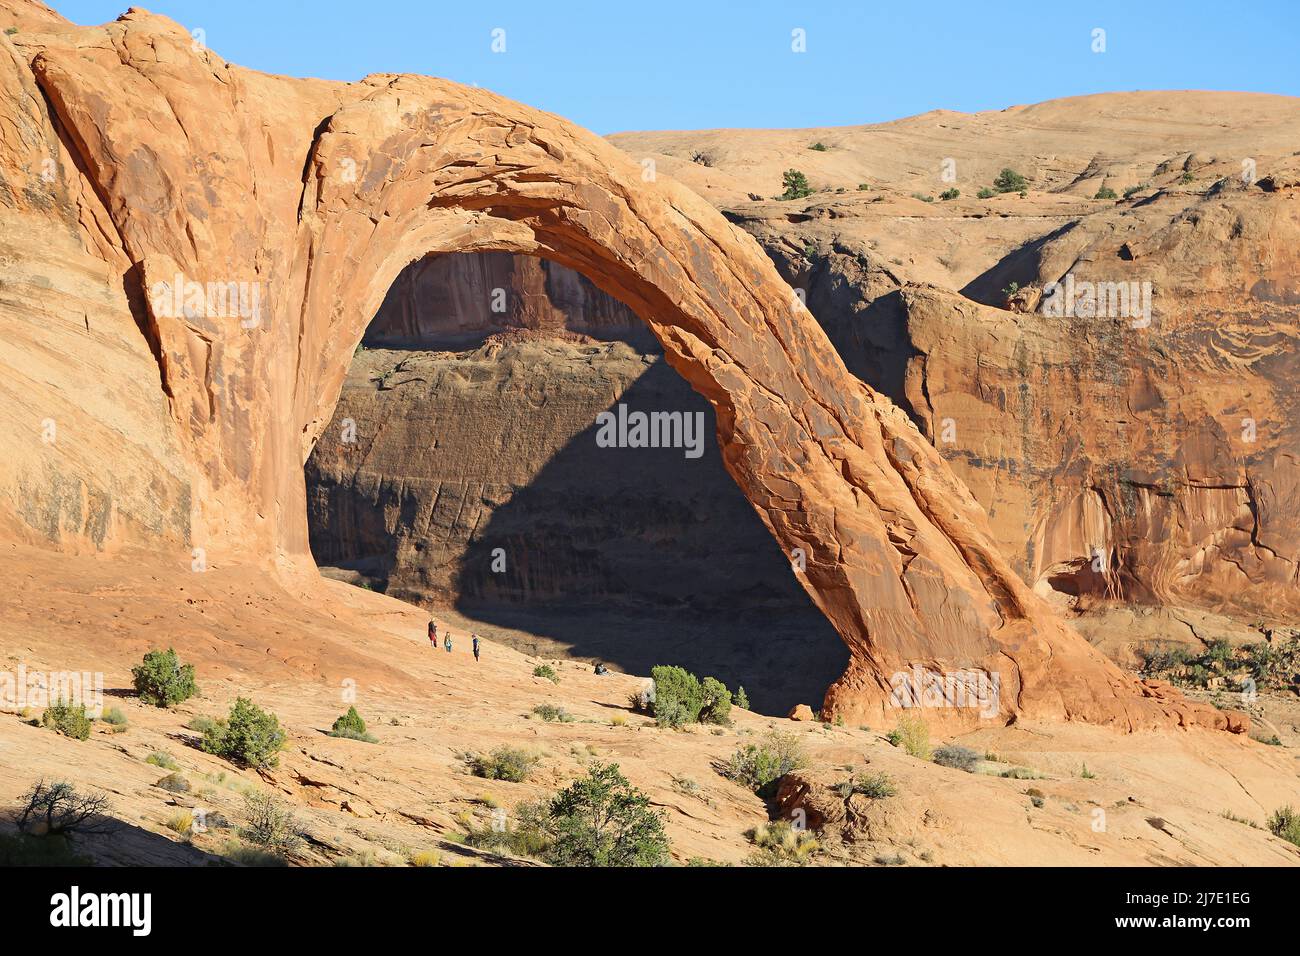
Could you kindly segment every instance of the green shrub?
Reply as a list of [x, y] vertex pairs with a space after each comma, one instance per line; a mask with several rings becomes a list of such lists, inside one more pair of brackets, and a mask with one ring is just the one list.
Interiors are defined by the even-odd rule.
[[1043, 775], [1029, 768], [1019, 767], [1013, 767], [999, 774], [1002, 778], [1013, 779], [1041, 779]]
[[697, 678], [682, 668], [674, 666], [660, 665], [652, 668], [651, 674], [654, 684], [653, 715], [661, 726], [679, 727], [685, 724], [697, 722], [704, 703], [702, 689]]
[[283, 867], [288, 865], [288, 861], [281, 855], [234, 839], [229, 839], [222, 848], [221, 853], [228, 861], [240, 865], [254, 867]]
[[931, 757], [928, 728], [924, 720], [918, 715], [905, 713], [900, 716], [895, 730], [888, 737], [892, 744], [905, 750], [909, 755], [927, 760]]
[[783, 200], [791, 200], [805, 198], [812, 195], [813, 191], [805, 175], [800, 171], [793, 169], [787, 169], [782, 176], [784, 191], [779, 198]]
[[575, 718], [562, 707], [547, 703], [538, 705], [534, 707], [532, 713], [547, 722], [554, 722], [569, 723], [574, 722]]
[[1127, 199], [1139, 192], [1147, 188], [1147, 184], [1143, 183], [1144, 184], [1139, 184], [1128, 187], [1123, 191], [1123, 197]]
[[91, 729], [91, 720], [87, 714], [84, 705], [67, 702], [60, 699], [46, 708], [42, 716], [42, 725], [64, 735], [80, 740], [88, 739]]
[[494, 779], [512, 782], [524, 782], [540, 762], [541, 758], [522, 749], [503, 745], [486, 755], [482, 754], [473, 755], [468, 758], [469, 768], [474, 775], [488, 779]]
[[377, 742], [375, 737], [367, 732], [366, 725], [354, 706], [350, 706], [349, 711], [335, 720], [330, 731], [330, 736], [357, 740], [372, 743]]
[[812, 833], [794, 827], [785, 819], [759, 825], [747, 835], [758, 849], [744, 862], [752, 866], [806, 866], [820, 850], [819, 842]]
[[179, 765], [171, 755], [162, 751], [154, 751], [146, 758], [145, 762], [152, 765], [171, 771], [176, 771], [180, 769]]
[[699, 722], [727, 726], [731, 724], [730, 713], [732, 698], [729, 690], [722, 682], [712, 677], [706, 677], [700, 684], [702, 706], [699, 716]]
[[650, 800], [622, 775], [617, 764], [594, 763], [588, 773], [555, 796], [544, 806], [528, 809], [522, 816], [521, 828], [544, 834], [547, 846], [541, 855], [546, 862], [558, 866], [608, 867], [640, 867], [666, 865], [670, 858], [670, 843], [666, 833], [662, 814], [651, 807]]
[[925, 194], [918, 192], [912, 193], [912, 197], [931, 204], [934, 200], [934, 196]]
[[857, 191], [868, 191], [871, 187], [865, 183], [860, 183], [857, 187]]
[[733, 696], [733, 705], [743, 710], [750, 710], [750, 703], [743, 686], [739, 686], [736, 692]]
[[871, 799], [885, 799], [896, 795], [897, 790], [890, 777], [882, 772], [869, 772], [852, 780], [852, 793], [860, 794]]
[[1009, 168], [1003, 168], [993, 182], [993, 189], [999, 193], [1015, 192], [1019, 193], [1027, 189], [1028, 182], [1024, 176]]
[[961, 192], [955, 187], [943, 191], [939, 198], [944, 201], [947, 201], [959, 198]]
[[745, 744], [733, 754], [728, 763], [722, 771], [723, 775], [764, 796], [770, 794], [776, 782], [787, 773], [806, 765], [807, 759], [798, 737], [794, 734], [769, 731], [759, 743]]
[[975, 750], [956, 744], [942, 745], [934, 751], [932, 759], [938, 765], [973, 773], [980, 760], [980, 756]]
[[1113, 200], [1118, 198], [1117, 193], [1111, 188], [1107, 186], [1102, 186], [1097, 191], [1093, 198], [1097, 200]]
[[103, 712], [101, 719], [106, 723], [114, 727], [126, 727], [128, 720], [124, 713], [118, 707], [111, 707]]
[[553, 683], [558, 684], [560, 680], [559, 676], [551, 666], [546, 664], [535, 666], [533, 672], [533, 676], [548, 679]]
[[195, 684], [193, 665], [181, 664], [174, 650], [170, 648], [166, 651], [151, 651], [145, 655], [141, 664], [132, 669], [134, 687], [142, 701], [160, 707], [169, 707], [196, 695], [199, 691]]
[[284, 745], [285, 735], [276, 716], [264, 711], [247, 698], [239, 697], [236, 701], [225, 721], [220, 721], [208, 728], [201, 745], [204, 751], [229, 760], [238, 765], [256, 768], [272, 767], [278, 763], [277, 753]]
[[1180, 184], [1188, 184], [1193, 183], [1194, 177], [1191, 171], [1185, 171], [1180, 178]]
[[819, 141], [810, 145], [809, 149], [822, 152], [827, 151], [828, 147], [823, 143]]
[[997, 195], [996, 191], [988, 187], [983, 187], [977, 191], [977, 198], [982, 199], [990, 199]]
[[1268, 829], [1275, 835], [1295, 845], [1300, 847], [1300, 815], [1289, 804], [1274, 811], [1270, 816], [1267, 822]]

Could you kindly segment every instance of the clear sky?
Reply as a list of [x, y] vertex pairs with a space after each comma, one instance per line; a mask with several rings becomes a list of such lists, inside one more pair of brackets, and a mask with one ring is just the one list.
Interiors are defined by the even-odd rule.
[[[849, 125], [888, 120], [937, 108], [973, 111], [1086, 93], [1143, 89], [1215, 89], [1300, 94], [1300, 0], [1048, 2], [774, 0], [364, 0], [146, 0], [143, 6], [205, 32], [207, 45], [232, 62], [270, 72], [353, 81], [371, 72], [422, 72], [484, 87], [573, 120], [602, 134], [623, 130]], [[76, 23], [98, 23], [117, 18], [131, 0], [49, 0], [58, 11]], [[794, 29], [805, 30], [807, 52], [792, 52]], [[1105, 52], [1093, 52], [1093, 30], [1105, 30]], [[504, 30], [504, 52], [493, 53], [493, 30]]]

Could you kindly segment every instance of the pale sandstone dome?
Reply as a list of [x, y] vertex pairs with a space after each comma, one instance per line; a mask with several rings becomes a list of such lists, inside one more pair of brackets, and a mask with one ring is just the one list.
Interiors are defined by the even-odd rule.
[[[1170, 690], [1133, 682], [1068, 629], [1060, 615], [1025, 585], [1004, 555], [984, 510], [902, 410], [855, 378], [754, 240], [667, 176], [645, 184], [639, 165], [599, 139], [560, 120], [487, 93], [424, 77], [374, 75], [355, 85], [275, 78], [226, 64], [167, 19], [134, 10], [106, 27], [71, 27], [52, 21], [3, 40], [5, 234], [16, 237], [10, 256], [32, 264], [70, 237], [109, 314], [100, 325], [47, 304], [55, 293], [92, 297], [28, 265], [22, 310], [50, 313], [49, 326], [15, 347], [12, 365], [30, 369], [37, 355], [53, 368], [5, 404], [14, 434], [32, 435], [32, 412], [53, 407], [64, 418], [61, 441], [22, 449], [4, 464], [5, 524], [17, 536], [68, 550], [144, 547], [187, 558], [197, 546], [215, 563], [253, 563], [291, 577], [310, 572], [302, 464], [331, 415], [356, 342], [404, 265], [431, 252], [500, 251], [542, 255], [579, 271], [642, 317], [672, 364], [714, 407], [725, 465], [786, 552], [802, 547], [810, 558], [801, 582], [850, 647], [850, 667], [827, 696], [826, 713], [855, 723], [884, 720], [889, 674], [912, 664], [997, 671], [1003, 675], [1003, 719], [1032, 715], [1113, 723], [1128, 729], [1191, 723], [1241, 726], [1235, 717], [1188, 704]], [[152, 292], [178, 275], [257, 283], [267, 291], [264, 320], [248, 329], [231, 320], [167, 314]], [[89, 350], [56, 344], [77, 329], [111, 337]], [[117, 401], [104, 389], [120, 379], [138, 391]], [[38, 173], [50, 157], [60, 173], [51, 184]], [[5, 323], [30, 330], [7, 301]], [[121, 457], [121, 436], [135, 441], [140, 453]]]

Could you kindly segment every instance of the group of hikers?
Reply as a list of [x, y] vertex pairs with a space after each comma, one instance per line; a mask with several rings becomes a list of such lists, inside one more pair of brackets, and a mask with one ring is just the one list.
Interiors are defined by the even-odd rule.
[[[436, 650], [438, 642], [437, 626], [434, 620], [430, 619], [427, 630], [432, 649]], [[480, 639], [477, 634], [472, 634], [472, 649], [474, 658], [476, 662], [480, 660]], [[444, 633], [444, 647], [447, 653], [452, 653], [453, 645], [451, 632], [449, 628]]]
[[[427, 631], [432, 649], [436, 650], [438, 643], [438, 629], [435, 621], [430, 619], [427, 627]], [[473, 655], [476, 662], [480, 661], [480, 637], [476, 634], [471, 634]], [[444, 640], [443, 645], [447, 653], [451, 653], [453, 649], [452, 636], [449, 627], [444, 633]], [[610, 673], [607, 667], [601, 662], [596, 662], [594, 669], [594, 674], [603, 676]]]

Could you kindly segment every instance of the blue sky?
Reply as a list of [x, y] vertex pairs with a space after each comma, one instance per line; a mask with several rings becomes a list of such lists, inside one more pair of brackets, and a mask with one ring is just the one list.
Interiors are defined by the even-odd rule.
[[[476, 84], [561, 115], [603, 134], [622, 130], [847, 125], [888, 120], [937, 108], [973, 111], [1086, 93], [1138, 89], [1225, 89], [1300, 95], [1300, 0], [1254, 0], [1250, 2], [992, 3], [910, 0], [843, 2], [748, 0], [594, 0], [477, 0], [146, 0], [145, 7], [205, 32], [208, 45], [230, 61], [272, 72], [352, 81], [372, 72], [418, 72]], [[130, 0], [51, 0], [52, 5], [75, 23], [98, 23], [117, 18]], [[807, 52], [791, 52], [791, 30], [806, 30]], [[505, 53], [492, 52], [492, 30], [505, 30]], [[1105, 29], [1106, 52], [1092, 52], [1095, 28]]]

